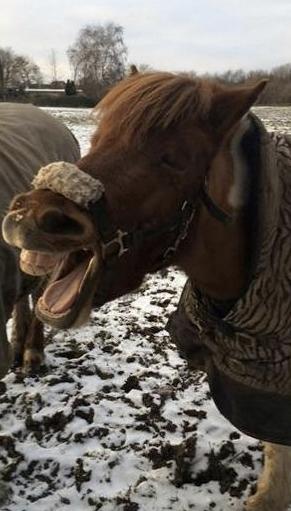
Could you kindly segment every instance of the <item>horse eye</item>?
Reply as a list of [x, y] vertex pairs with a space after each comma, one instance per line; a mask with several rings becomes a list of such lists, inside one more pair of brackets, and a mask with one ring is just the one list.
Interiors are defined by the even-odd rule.
[[161, 166], [165, 168], [174, 169], [176, 168], [175, 162], [173, 161], [169, 155], [166, 154], [161, 157], [160, 162]]

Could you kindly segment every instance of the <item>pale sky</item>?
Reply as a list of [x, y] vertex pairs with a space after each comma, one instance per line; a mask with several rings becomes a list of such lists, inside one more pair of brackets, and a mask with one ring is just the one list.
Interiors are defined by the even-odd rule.
[[269, 70], [273, 67], [291, 62], [291, 0], [112, 0], [1, 0], [0, 17], [0, 47], [11, 47], [15, 52], [29, 56], [41, 67], [42, 72], [51, 78], [50, 56], [51, 50], [55, 50], [59, 78], [68, 78], [70, 72], [65, 50], [75, 41], [80, 29], [88, 24], [103, 23], [111, 21], [124, 27], [124, 39], [128, 49], [129, 62], [138, 64], [142, 63], [161, 70], [185, 71], [194, 70], [199, 73], [222, 71], [241, 68], [247, 70], [259, 68]]

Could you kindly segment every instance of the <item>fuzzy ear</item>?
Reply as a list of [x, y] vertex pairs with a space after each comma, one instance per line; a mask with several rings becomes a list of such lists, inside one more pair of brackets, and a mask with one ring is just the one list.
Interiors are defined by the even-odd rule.
[[217, 88], [214, 92], [209, 114], [209, 119], [213, 128], [218, 135], [224, 137], [239, 120], [247, 113], [249, 109], [255, 102], [269, 80], [264, 79], [254, 85], [250, 86], [223, 88]]

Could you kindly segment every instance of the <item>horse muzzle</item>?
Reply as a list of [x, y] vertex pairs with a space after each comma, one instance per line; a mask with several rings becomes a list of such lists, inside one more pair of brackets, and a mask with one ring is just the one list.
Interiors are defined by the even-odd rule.
[[40, 230], [32, 216], [28, 216], [26, 210], [16, 210], [8, 213], [4, 218], [2, 224], [2, 234], [5, 241], [9, 244], [18, 248], [22, 249], [39, 251], [51, 253], [55, 251], [53, 244], [44, 239], [42, 231]]

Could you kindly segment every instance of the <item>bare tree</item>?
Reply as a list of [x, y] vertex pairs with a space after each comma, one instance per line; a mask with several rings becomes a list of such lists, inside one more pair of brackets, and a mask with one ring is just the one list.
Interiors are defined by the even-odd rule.
[[230, 69], [222, 73], [216, 74], [215, 73], [214, 77], [216, 80], [222, 83], [235, 85], [236, 84], [240, 84], [245, 82], [246, 80], [246, 73], [241, 69], [232, 70]]
[[12, 75], [11, 79], [12, 85], [24, 86], [28, 86], [34, 83], [40, 83], [42, 78], [39, 67], [35, 64], [28, 58], [23, 56], [15, 56], [14, 59], [12, 71]]
[[9, 87], [24, 87], [29, 85], [32, 83], [39, 83], [42, 79], [40, 68], [27, 57], [15, 54], [10, 48], [0, 48], [0, 95], [5, 97], [6, 92]]
[[290, 82], [291, 78], [291, 64], [289, 63], [282, 65], [275, 67], [272, 71], [273, 76], [282, 81], [286, 82]]
[[76, 41], [68, 50], [68, 58], [73, 69], [74, 81], [78, 81], [85, 93], [96, 100], [100, 98], [109, 87], [124, 77], [127, 51], [123, 38], [123, 28], [113, 23], [109, 23], [106, 25], [89, 25], [81, 29]]
[[13, 72], [13, 68], [14, 56], [13, 52], [9, 49], [6, 49], [0, 48], [0, 92], [1, 96], [5, 96], [5, 91], [11, 80]]

